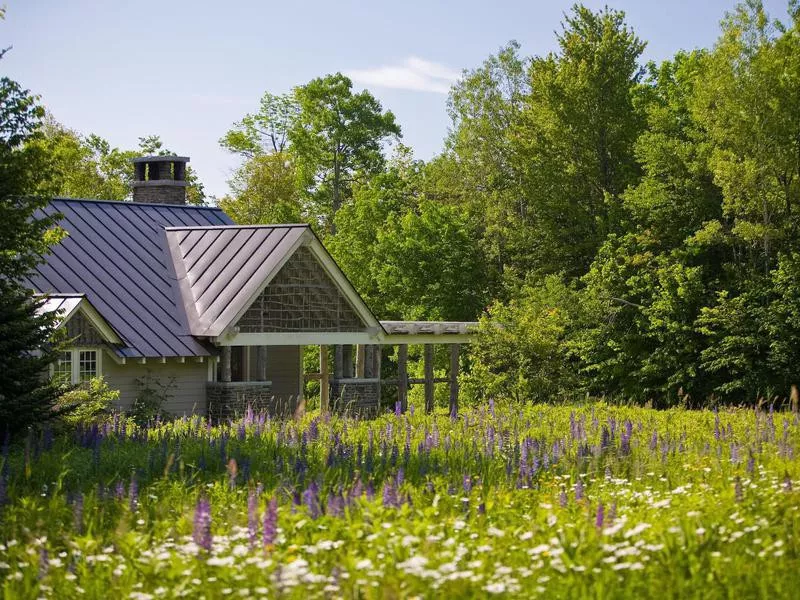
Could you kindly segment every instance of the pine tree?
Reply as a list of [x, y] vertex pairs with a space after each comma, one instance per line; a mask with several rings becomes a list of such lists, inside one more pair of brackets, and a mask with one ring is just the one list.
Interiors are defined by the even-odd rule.
[[25, 147], [25, 143], [34, 137], [44, 113], [31, 94], [16, 82], [4, 77], [0, 79], [0, 427], [12, 433], [52, 418], [56, 413], [54, 405], [61, 390], [47, 379], [47, 369], [57, 356], [58, 346], [55, 342], [55, 314], [39, 314], [43, 299], [36, 296], [26, 283], [26, 276], [59, 237], [56, 221], [58, 215], [45, 216], [42, 211], [48, 200], [26, 195], [46, 167], [36, 150]]

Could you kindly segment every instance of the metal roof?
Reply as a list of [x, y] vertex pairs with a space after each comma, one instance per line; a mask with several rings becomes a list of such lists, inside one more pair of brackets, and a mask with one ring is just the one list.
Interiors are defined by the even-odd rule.
[[31, 286], [39, 293], [83, 294], [124, 341], [118, 353], [124, 357], [206, 356], [212, 354], [210, 348], [192, 336], [187, 323], [172, 261], [166, 246], [165, 227], [231, 225], [233, 221], [218, 208], [124, 202], [65, 199], [54, 199], [43, 211], [49, 215], [60, 213], [64, 215], [59, 225], [70, 235], [52, 248], [52, 252], [29, 278]]
[[51, 294], [38, 309], [36, 313], [43, 314], [54, 312], [60, 312], [59, 316], [58, 325], [68, 320], [84, 299], [86, 297], [82, 294]]
[[166, 235], [191, 333], [200, 336], [218, 336], [250, 299], [257, 294], [301, 244], [312, 236], [308, 225], [269, 225], [264, 226], [206, 227], [187, 227], [167, 228]]

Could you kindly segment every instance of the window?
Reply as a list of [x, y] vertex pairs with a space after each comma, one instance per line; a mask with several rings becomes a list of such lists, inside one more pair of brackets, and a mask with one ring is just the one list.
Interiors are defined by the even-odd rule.
[[81, 350], [79, 353], [79, 358], [78, 381], [81, 382], [86, 381], [97, 376], [97, 350]]
[[62, 352], [58, 359], [51, 367], [51, 375], [54, 380], [66, 384], [78, 384], [89, 380], [101, 374], [101, 351], [95, 349], [77, 348]]
[[70, 384], [72, 381], [72, 352], [70, 351], [61, 352], [59, 357], [53, 366], [53, 380], [61, 384]]

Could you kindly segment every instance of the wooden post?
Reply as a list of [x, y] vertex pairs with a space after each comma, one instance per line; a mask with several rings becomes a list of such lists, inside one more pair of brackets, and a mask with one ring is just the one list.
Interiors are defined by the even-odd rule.
[[458, 412], [458, 403], [459, 385], [458, 380], [460, 361], [460, 344], [450, 344], [450, 380], [449, 384], [450, 388], [450, 397], [449, 402], [450, 416], [453, 417], [457, 416]]
[[366, 347], [362, 344], [358, 344], [356, 352], [356, 377], [361, 378], [365, 378], [366, 366]]
[[222, 366], [222, 370], [221, 374], [223, 382], [231, 382], [232, 375], [231, 364], [231, 346], [223, 346], [221, 352]]
[[398, 400], [401, 406], [401, 412], [406, 413], [408, 406], [407, 398], [408, 386], [407, 361], [408, 351], [408, 346], [405, 344], [399, 344], [398, 349]]
[[328, 359], [328, 348], [324, 345], [320, 345], [320, 408], [322, 413], [327, 413], [329, 409], [329, 382]]
[[343, 377], [348, 378], [352, 378], [354, 373], [353, 366], [353, 358], [352, 345], [347, 345], [342, 346], [343, 366]]
[[433, 348], [432, 344], [424, 344], [424, 363], [425, 395], [425, 410], [427, 414], [433, 412], [434, 406], [434, 384], [433, 380], [434, 376], [433, 361]]
[[378, 412], [380, 412], [381, 398], [381, 356], [382, 348], [379, 344], [372, 346], [371, 360], [372, 358], [371, 367], [371, 377], [378, 379], [376, 386], [377, 388], [376, 392], [377, 398], [377, 405]]
[[267, 346], [258, 346], [256, 350], [256, 377], [257, 381], [267, 381]]

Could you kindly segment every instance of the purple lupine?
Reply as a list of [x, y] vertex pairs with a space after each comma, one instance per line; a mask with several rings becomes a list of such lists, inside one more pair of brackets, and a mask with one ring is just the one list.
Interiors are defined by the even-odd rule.
[[575, 497], [576, 501], [582, 500], [584, 497], [584, 488], [581, 477], [580, 479], [579, 477], [575, 485], [575, 491], [574, 489]]
[[125, 496], [125, 485], [122, 480], [118, 480], [115, 487], [114, 496], [117, 500], [122, 500]]
[[248, 498], [248, 535], [251, 548], [255, 548], [257, 542], [258, 530], [258, 493], [254, 491], [250, 491]]
[[720, 419], [718, 411], [716, 407], [714, 409], [714, 437], [718, 442], [721, 436], [720, 423]]
[[658, 447], [658, 434], [656, 430], [654, 428], [651, 438], [649, 447], [651, 452], [655, 451]]
[[604, 522], [604, 507], [602, 502], [599, 502], [598, 504], [595, 521], [595, 525], [597, 529], [602, 529]]
[[39, 564], [39, 569], [38, 578], [41, 579], [46, 576], [50, 566], [49, 555], [47, 548], [42, 547], [40, 551]]
[[609, 524], [613, 524], [616, 518], [617, 508], [616, 502], [612, 502], [608, 515], [608, 519], [607, 520]]
[[400, 401], [396, 401], [395, 404], [395, 415], [396, 417], [400, 417], [402, 413], [402, 405]]
[[309, 515], [312, 519], [318, 519], [321, 513], [319, 497], [318, 491], [318, 487], [315, 481], [311, 481], [306, 490], [302, 493], [303, 502], [308, 509]]
[[568, 499], [566, 491], [564, 488], [562, 488], [559, 495], [559, 503], [562, 508], [566, 507], [568, 503]]
[[344, 500], [340, 490], [339, 492], [330, 494], [327, 499], [326, 514], [335, 517], [341, 517], [344, 513]]
[[472, 489], [472, 480], [471, 478], [468, 474], [464, 474], [463, 479], [463, 488], [465, 495], [469, 495], [471, 493]]
[[396, 489], [394, 487], [390, 479], [387, 479], [383, 487], [383, 493], [382, 497], [383, 501], [383, 506], [389, 508], [398, 508], [400, 505]]
[[263, 528], [262, 539], [265, 550], [271, 548], [275, 542], [277, 534], [277, 501], [274, 496], [268, 501], [263, 520]]
[[731, 460], [732, 464], [737, 464], [740, 462], [739, 453], [739, 446], [735, 442], [731, 444], [730, 450]]
[[196, 507], [194, 516], [193, 537], [194, 542], [201, 548], [209, 552], [212, 546], [211, 523], [211, 512], [209, 500], [202, 495], [198, 500]]
[[737, 503], [741, 503], [743, 500], [743, 490], [741, 480], [741, 478], [737, 476], [735, 480], [734, 493], [735, 491], [735, 499]]
[[755, 459], [753, 454], [752, 451], [750, 451], [748, 460], [746, 468], [746, 470], [748, 474], [752, 474], [754, 472], [755, 466]]

